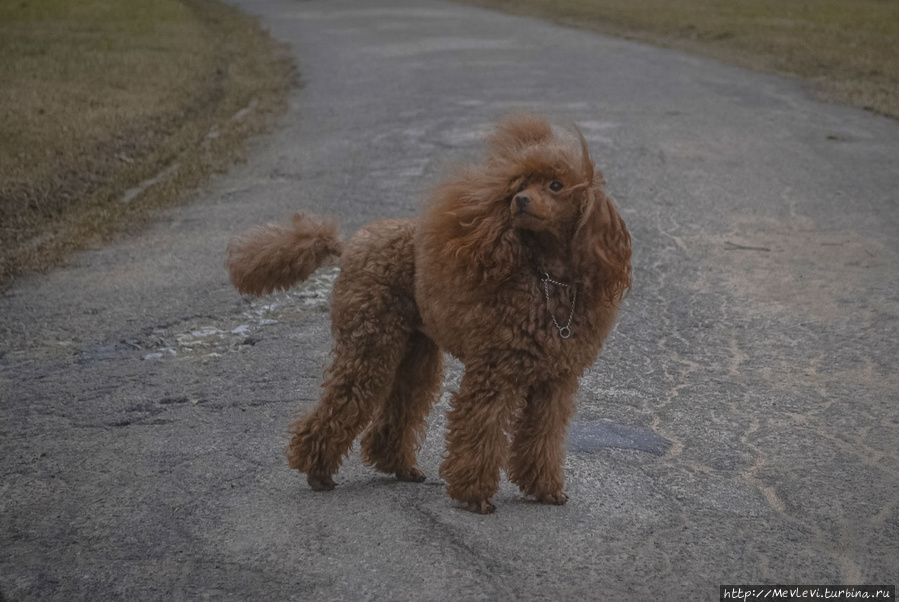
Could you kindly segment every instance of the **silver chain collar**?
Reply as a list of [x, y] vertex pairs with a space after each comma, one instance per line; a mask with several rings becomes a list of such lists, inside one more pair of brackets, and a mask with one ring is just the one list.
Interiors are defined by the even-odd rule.
[[556, 281], [551, 278], [548, 273], [544, 271], [544, 276], [541, 280], [544, 286], [544, 291], [548, 308], [550, 300], [549, 284], [559, 287], [566, 288], [572, 288], [571, 310], [566, 324], [561, 326], [552, 312], [550, 310], [550, 316], [554, 325], [559, 332], [561, 338], [566, 339], [571, 336], [571, 330], [570, 328], [575, 310], [577, 295], [577, 287], [569, 284]]

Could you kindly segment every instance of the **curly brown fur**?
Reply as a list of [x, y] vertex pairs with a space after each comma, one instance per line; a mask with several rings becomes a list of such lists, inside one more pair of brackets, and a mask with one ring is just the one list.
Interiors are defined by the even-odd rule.
[[580, 374], [593, 363], [613, 325], [619, 304], [631, 285], [630, 238], [624, 222], [603, 190], [602, 174], [595, 169], [581, 132], [557, 133], [544, 118], [532, 115], [513, 115], [499, 124], [487, 141], [488, 156], [481, 164], [461, 171], [436, 188], [427, 209], [419, 220], [387, 220], [365, 226], [343, 245], [337, 240], [335, 225], [298, 213], [291, 226], [268, 225], [231, 244], [228, 263], [234, 285], [243, 292], [258, 294], [293, 285], [330, 258], [342, 254], [331, 302], [332, 333], [335, 341], [319, 404], [289, 428], [293, 436], [287, 451], [290, 466], [305, 473], [313, 490], [333, 489], [333, 477], [355, 438], [361, 434], [363, 460], [374, 468], [411, 482], [425, 479], [415, 459], [426, 429], [425, 419], [437, 398], [442, 372], [441, 350], [457, 356], [465, 365], [464, 378], [451, 400], [445, 458], [440, 470], [450, 496], [474, 512], [491, 513], [502, 468], [525, 494], [547, 504], [564, 504], [564, 442]]
[[296, 213], [289, 224], [272, 223], [252, 228], [228, 244], [226, 265], [229, 270], [232, 284], [242, 293], [257, 295], [267, 294], [277, 290], [285, 290], [306, 279], [316, 270], [332, 258], [340, 255], [342, 246], [338, 238], [336, 221]]

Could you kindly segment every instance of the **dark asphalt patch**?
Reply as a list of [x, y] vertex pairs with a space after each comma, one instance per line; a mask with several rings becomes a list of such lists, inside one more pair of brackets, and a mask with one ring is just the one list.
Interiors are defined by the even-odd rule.
[[631, 449], [661, 456], [670, 448], [671, 442], [647, 428], [620, 425], [607, 421], [583, 421], [570, 424], [568, 435], [568, 441], [569, 451], [578, 452], [594, 453], [606, 448]]

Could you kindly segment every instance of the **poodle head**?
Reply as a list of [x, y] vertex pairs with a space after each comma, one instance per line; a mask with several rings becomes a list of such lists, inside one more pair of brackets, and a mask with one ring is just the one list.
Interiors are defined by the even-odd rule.
[[528, 114], [515, 114], [501, 121], [487, 139], [487, 157], [482, 164], [464, 171], [437, 187], [425, 230], [450, 257], [473, 268], [484, 281], [501, 281], [540, 252], [556, 253], [586, 278], [597, 279], [610, 300], [618, 300], [630, 285], [630, 238], [623, 221], [604, 192], [602, 174], [595, 168], [583, 136], [577, 128], [555, 130], [545, 118]]
[[549, 233], [566, 240], [575, 229], [580, 218], [593, 196], [593, 188], [602, 184], [600, 174], [598, 182], [594, 180], [597, 174], [589, 154], [585, 140], [578, 130], [556, 132], [544, 118], [526, 114], [517, 114], [507, 118], [499, 124], [487, 141], [489, 155], [485, 166], [494, 173], [503, 174], [506, 189], [501, 193], [512, 225], [517, 230]]
[[504, 175], [507, 183], [504, 198], [511, 226], [516, 230], [548, 234], [559, 243], [559, 247], [568, 247], [583, 272], [599, 271], [610, 299], [620, 298], [630, 286], [630, 237], [623, 221], [603, 189], [604, 180], [591, 159], [585, 138], [577, 128], [556, 132], [544, 118], [524, 114], [511, 116], [499, 124], [487, 142], [489, 154], [486, 167]]

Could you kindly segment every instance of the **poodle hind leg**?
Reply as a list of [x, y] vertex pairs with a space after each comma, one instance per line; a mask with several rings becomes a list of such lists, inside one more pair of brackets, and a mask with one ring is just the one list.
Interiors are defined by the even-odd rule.
[[363, 435], [362, 452], [364, 462], [379, 471], [394, 474], [401, 481], [421, 482], [425, 480], [425, 474], [418, 468], [416, 456], [423, 440], [427, 427], [426, 419], [437, 398], [443, 371], [442, 357], [438, 346], [421, 332], [414, 332], [410, 339], [395, 377], [392, 390], [377, 415]]
[[331, 322], [335, 343], [331, 364], [325, 375], [320, 404], [289, 428], [293, 436], [287, 451], [290, 466], [307, 474], [312, 489], [331, 489], [334, 485], [331, 475], [335, 474], [350, 446], [391, 392], [396, 373], [420, 318], [413, 293], [413, 223], [406, 219], [372, 223], [361, 229], [344, 246], [340, 268], [331, 296]]
[[564, 474], [565, 440], [568, 424], [574, 409], [573, 397], [577, 386], [577, 379], [558, 383], [543, 383], [532, 390], [514, 428], [508, 477], [520, 488], [524, 495], [535, 497], [540, 503], [560, 505], [567, 503], [567, 496], [564, 492]]
[[368, 355], [369, 359], [359, 359], [357, 349], [346, 349], [339, 345], [334, 351], [335, 357], [325, 376], [320, 403], [309, 413], [291, 425], [288, 431], [293, 435], [287, 451], [288, 460], [291, 467], [307, 474], [307, 482], [313, 490], [331, 490], [334, 486], [332, 475], [336, 473], [354, 440], [368, 423], [377, 406], [382, 403], [390, 389], [396, 368], [400, 361], [403, 344], [399, 342], [394, 349], [386, 348], [376, 356]]

